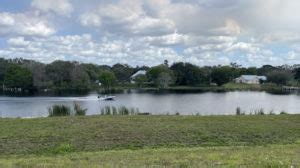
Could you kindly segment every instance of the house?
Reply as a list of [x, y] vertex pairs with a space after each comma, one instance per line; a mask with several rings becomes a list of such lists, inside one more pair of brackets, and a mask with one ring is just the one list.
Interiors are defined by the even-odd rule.
[[265, 76], [249, 75], [243, 75], [238, 78], [234, 79], [235, 83], [253, 84], [261, 84], [259, 83], [263, 82], [267, 80], [267, 77]]
[[140, 75], [146, 75], [146, 71], [144, 70], [140, 70], [138, 71], [131, 76], [130, 79], [130, 81], [133, 85], [135, 82], [135, 78]]

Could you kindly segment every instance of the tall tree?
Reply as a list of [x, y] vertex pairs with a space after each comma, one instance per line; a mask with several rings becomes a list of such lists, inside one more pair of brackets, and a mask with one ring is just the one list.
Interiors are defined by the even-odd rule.
[[101, 73], [99, 77], [99, 80], [102, 84], [104, 88], [106, 91], [110, 91], [112, 88], [116, 83], [116, 78], [113, 72], [109, 71], [105, 71], [101, 72]]
[[91, 81], [92, 82], [96, 82], [94, 81], [98, 80], [100, 72], [101, 72], [101, 68], [98, 66], [94, 64], [82, 64], [83, 68], [83, 69], [88, 75]]
[[45, 64], [33, 61], [29, 62], [24, 62], [24, 64], [23, 65], [29, 69], [32, 73], [33, 77], [33, 85], [37, 88], [43, 88], [48, 87], [47, 79], [46, 74], [46, 68]]
[[138, 75], [137, 75], [134, 80], [139, 87], [141, 87], [144, 83], [148, 81], [148, 79], [146, 75], [142, 74]]
[[300, 81], [300, 68], [296, 68], [295, 71], [295, 79], [299, 81]]
[[207, 78], [205, 72], [197, 66], [189, 63], [177, 62], [179, 63], [175, 63], [169, 68], [174, 72], [176, 79], [176, 84], [179, 85], [198, 85], [202, 83], [207, 83]]
[[219, 67], [215, 67], [212, 71], [211, 75], [212, 81], [216, 83], [219, 87], [220, 86], [231, 81], [232, 80], [239, 75], [238, 74], [237, 72], [236, 74], [236, 69], [228, 66], [223, 66]]
[[119, 82], [128, 82], [130, 80], [130, 76], [133, 74], [134, 70], [133, 68], [128, 65], [124, 64], [126, 65], [120, 64], [115, 64], [112, 68], [112, 70], [114, 73], [116, 77]]
[[[159, 65], [151, 68], [150, 68], [148, 72], [147, 73], [148, 78], [153, 82], [159, 87], [163, 85], [160, 84], [165, 80], [162, 80], [163, 77], [167, 77], [169, 79], [164, 81], [168, 81], [167, 84], [167, 85], [171, 84], [174, 80], [174, 76], [173, 71], [168, 68], [167, 66], [163, 65]], [[164, 86], [166, 86], [165, 84]], [[172, 80], [169, 80], [170, 79]]]
[[288, 82], [289, 81], [292, 79], [292, 75], [290, 73], [283, 71], [273, 71], [269, 73], [268, 72], [267, 77], [268, 81], [274, 83], [278, 85], [286, 85]]
[[75, 65], [73, 64], [76, 64], [68, 61], [55, 61], [52, 63], [47, 65], [46, 68], [46, 72], [48, 79], [50, 79], [55, 87], [65, 89], [69, 88], [71, 85], [71, 74], [73, 70]]
[[10, 88], [17, 88], [28, 89], [32, 87], [33, 85], [33, 79], [31, 71], [27, 68], [17, 65], [11, 65], [7, 70], [5, 74], [4, 81], [4, 83], [5, 87]]
[[10, 64], [8, 61], [3, 58], [0, 58], [0, 82], [1, 86], [4, 80], [5, 73]]
[[168, 88], [170, 84], [174, 83], [173, 82], [173, 79], [170, 73], [166, 72], [162, 72], [162, 74], [161, 72], [156, 80], [157, 86], [160, 88]]
[[75, 65], [75, 66], [72, 71], [71, 74], [71, 84], [73, 89], [89, 89], [90, 84], [90, 80], [89, 76], [85, 70], [84, 69], [82, 65]]

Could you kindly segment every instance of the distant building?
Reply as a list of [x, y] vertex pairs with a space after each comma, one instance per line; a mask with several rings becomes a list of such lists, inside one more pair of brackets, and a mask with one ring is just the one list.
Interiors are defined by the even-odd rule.
[[103, 84], [98, 80], [96, 80], [95, 83], [96, 84], [100, 86]]
[[263, 82], [267, 80], [267, 77], [265, 76], [249, 75], [244, 75], [240, 76], [239, 78], [237, 78], [233, 80], [237, 83], [252, 84], [261, 84], [259, 83]]
[[130, 77], [130, 82], [134, 84], [135, 82], [135, 78], [139, 75], [146, 75], [146, 71], [144, 70], [140, 70], [134, 74]]

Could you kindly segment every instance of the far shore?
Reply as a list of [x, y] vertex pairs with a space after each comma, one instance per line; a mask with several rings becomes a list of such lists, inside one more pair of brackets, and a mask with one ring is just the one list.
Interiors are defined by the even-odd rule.
[[4, 91], [0, 89], [0, 94], [7, 95], [59, 95], [63, 96], [66, 95], [84, 95], [92, 91], [108, 94], [113, 93], [121, 93], [125, 91], [132, 90], [138, 90], [148, 92], [146, 91], [165, 92], [190, 93], [199, 92], [218, 92], [241, 91], [265, 91], [271, 93], [279, 94], [283, 94], [290, 93], [298, 90], [287, 90], [285, 86], [282, 86], [270, 84], [246, 84], [228, 83], [221, 86], [211, 86], [207, 85], [199, 86], [172, 86], [165, 88], [159, 88], [152, 86], [148, 86], [126, 85], [119, 85], [109, 90], [104, 90], [103, 88], [79, 89], [68, 89], [62, 88], [44, 89], [30, 90], [20, 91], [16, 90], [10, 91]]

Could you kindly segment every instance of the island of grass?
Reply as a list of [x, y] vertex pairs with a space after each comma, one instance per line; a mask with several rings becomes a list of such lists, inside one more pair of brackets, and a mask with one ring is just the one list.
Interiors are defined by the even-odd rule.
[[147, 166], [168, 167], [213, 167], [217, 166], [232, 167], [295, 167], [300, 166], [300, 115], [258, 115], [254, 116], [95, 116], [59, 117], [28, 119], [0, 119], [0, 167], [118, 167], [143, 167]]

